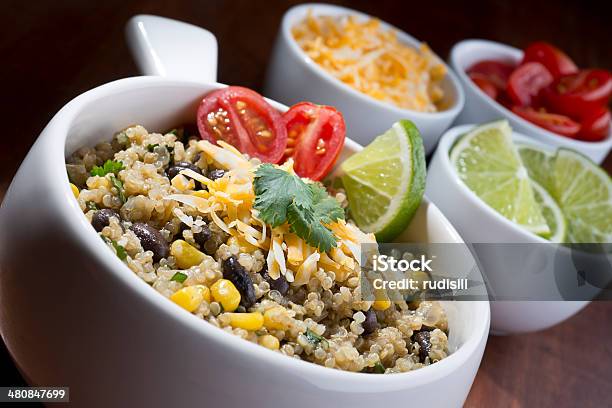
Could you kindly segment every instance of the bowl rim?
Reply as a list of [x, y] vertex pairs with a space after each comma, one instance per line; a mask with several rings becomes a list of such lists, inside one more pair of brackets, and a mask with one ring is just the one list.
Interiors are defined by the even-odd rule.
[[[440, 155], [440, 159], [443, 169], [447, 176], [448, 181], [457, 185], [464, 199], [468, 201], [467, 205], [471, 205], [486, 213], [490, 216], [499, 224], [520, 234], [521, 238], [526, 242], [539, 243], [551, 243], [551, 242], [537, 235], [526, 230], [505, 217], [492, 208], [479, 197], [462, 181], [450, 162], [450, 151], [457, 139], [480, 124], [462, 124], [449, 129], [444, 133], [440, 139], [436, 155]], [[553, 146], [549, 146], [545, 144], [516, 131], [512, 130], [512, 140], [527, 145], [531, 145], [545, 150], [550, 153], [557, 149]]]
[[608, 148], [612, 147], [612, 127], [610, 130], [607, 137], [600, 141], [589, 142], [566, 137], [547, 130], [536, 125], [517, 115], [487, 95], [478, 87], [474, 83], [468, 76], [465, 69], [461, 67], [458, 61], [461, 57], [466, 47], [475, 45], [485, 47], [489, 49], [494, 49], [499, 52], [506, 53], [509, 58], [520, 61], [523, 56], [523, 51], [510, 45], [485, 39], [465, 39], [456, 43], [452, 48], [450, 54], [450, 64], [462, 83], [470, 90], [482, 101], [493, 107], [499, 115], [506, 117], [519, 123], [530, 131], [529, 132], [535, 134], [553, 145], [563, 144], [580, 151], [586, 149]]
[[[208, 324], [203, 324], [202, 320], [164, 298], [130, 270], [126, 265], [115, 256], [109, 256], [108, 249], [89, 224], [73, 195], [65, 169], [67, 135], [75, 118], [82, 112], [83, 108], [101, 98], [148, 87], [162, 90], [170, 87], [190, 89], [206, 87], [217, 89], [227, 86], [219, 83], [169, 79], [151, 76], [144, 76], [121, 79], [101, 85], [74, 98], [56, 114], [41, 135], [40, 139], [45, 145], [45, 165], [49, 170], [46, 177], [50, 180], [50, 190], [57, 196], [58, 212], [73, 237], [79, 237], [83, 248], [105, 269], [111, 279], [116, 280], [135, 295], [147, 301], [152, 310], [164, 318], [173, 319], [196, 335], [230, 348], [237, 353], [246, 353], [250, 359], [283, 370], [293, 370], [307, 381], [309, 374], [320, 380], [330, 380], [346, 384], [363, 384], [369, 392], [390, 391], [428, 383], [449, 375], [477, 356], [480, 344], [487, 339], [490, 323], [489, 301], [476, 301], [473, 310], [475, 316], [473, 329], [467, 334], [464, 343], [444, 359], [432, 365], [413, 371], [392, 375], [378, 376], [332, 369], [301, 360], [292, 359], [226, 332]], [[436, 209], [446, 227], [456, 231], [435, 205], [425, 198], [424, 202]], [[359, 144], [347, 138], [347, 147], [362, 148]], [[284, 105], [271, 101], [276, 109], [288, 109]]]
[[377, 17], [350, 8], [322, 3], [304, 3], [292, 7], [285, 12], [282, 18], [279, 33], [296, 59], [313, 72], [322, 80], [365, 103], [370, 103], [380, 109], [386, 109], [397, 115], [410, 115], [417, 120], [451, 119], [457, 116], [463, 108], [465, 101], [465, 95], [459, 80], [447, 63], [432, 50], [433, 54], [437, 57], [446, 70], [445, 74], [454, 90], [456, 96], [449, 107], [443, 110], [435, 112], [423, 112], [402, 108], [386, 102], [377, 100], [353, 88], [330, 74], [305, 54], [293, 37], [291, 30], [292, 26], [305, 15], [309, 10], [327, 12], [338, 14], [354, 15], [361, 19], [369, 19], [373, 18], [379, 20], [383, 29], [394, 29], [400, 42], [415, 49], [421, 42], [409, 34]]

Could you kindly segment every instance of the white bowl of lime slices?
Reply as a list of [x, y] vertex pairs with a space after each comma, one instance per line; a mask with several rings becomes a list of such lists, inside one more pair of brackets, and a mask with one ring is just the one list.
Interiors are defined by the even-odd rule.
[[[492, 332], [502, 334], [528, 332], [544, 329], [565, 320], [583, 308], [600, 290], [601, 285], [592, 285], [587, 281], [581, 288], [573, 287], [570, 297], [573, 301], [551, 300], [569, 298], [561, 285], [578, 281], [579, 267], [585, 263], [577, 260], [577, 252], [552, 242], [612, 242], [612, 183], [608, 175], [589, 159], [574, 151], [562, 149], [557, 151], [511, 130], [506, 120], [478, 126], [465, 125], [452, 128], [444, 134], [428, 170], [426, 194], [440, 208], [466, 241], [486, 250], [477, 250], [483, 272], [489, 283], [491, 299], [506, 299], [492, 302]], [[588, 266], [599, 270], [609, 268], [610, 257], [596, 259], [605, 263]], [[539, 187], [530, 178], [538, 179], [543, 186]], [[536, 299], [541, 301], [526, 301], [522, 299]]]

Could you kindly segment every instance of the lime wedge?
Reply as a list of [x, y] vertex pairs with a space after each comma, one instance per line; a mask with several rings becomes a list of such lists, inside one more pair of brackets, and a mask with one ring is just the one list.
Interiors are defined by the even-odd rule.
[[559, 149], [556, 154], [553, 171], [554, 179], [554, 188], [551, 193], [561, 208], [569, 224], [568, 239], [569, 243], [612, 243], [612, 181], [603, 169], [586, 157], [574, 151], [566, 149]]
[[535, 181], [532, 179], [532, 186], [536, 201], [540, 206], [540, 208], [550, 230], [550, 234], [542, 236], [552, 242], [559, 243], [565, 242], [567, 238], [567, 222], [560, 207], [558, 205], [553, 197], [549, 194], [547, 190]]
[[419, 131], [411, 121], [402, 120], [393, 124], [392, 128], [379, 136], [361, 151], [343, 162], [341, 166], [342, 176], [342, 183], [346, 191], [350, 205], [350, 214], [357, 224], [364, 232], [374, 232], [379, 242], [389, 242], [398, 236], [410, 222], [420, 204], [424, 191], [426, 171], [423, 143]]
[[535, 198], [528, 174], [512, 142], [512, 131], [507, 121], [503, 120], [478, 126], [460, 138], [451, 151], [450, 160], [462, 181], [479, 197], [490, 206], [505, 217], [535, 234], [549, 236], [550, 230]]
[[542, 149], [536, 146], [527, 144], [518, 144], [517, 142], [516, 146], [521, 158], [523, 164], [527, 170], [530, 178], [538, 183], [549, 192], [553, 190], [554, 186], [554, 178], [553, 174], [555, 154], [547, 150]]

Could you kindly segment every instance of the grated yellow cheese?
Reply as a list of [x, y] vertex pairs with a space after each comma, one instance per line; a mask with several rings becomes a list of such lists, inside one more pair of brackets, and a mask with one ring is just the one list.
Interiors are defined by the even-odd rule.
[[364, 21], [352, 16], [313, 16], [310, 12], [305, 19], [292, 28], [293, 37], [309, 57], [332, 75], [355, 89], [374, 98], [394, 105], [401, 108], [423, 112], [435, 112], [443, 108], [442, 104], [444, 95], [440, 84], [446, 73], [445, 67], [424, 42], [418, 50], [400, 42], [395, 31], [381, 29], [379, 20], [371, 19]]
[[[320, 253], [295, 234], [291, 232], [287, 223], [273, 229], [257, 218], [258, 212], [253, 207], [255, 197], [253, 185], [255, 171], [260, 163], [258, 159], [249, 159], [241, 154], [233, 147], [224, 142], [217, 146], [207, 141], [199, 141], [198, 148], [210, 160], [226, 170], [224, 176], [215, 180], [211, 180], [189, 169], [184, 169], [173, 180], [173, 185], [180, 193], [168, 195], [164, 198], [176, 201], [193, 208], [203, 215], [209, 215], [212, 221], [222, 230], [231, 235], [231, 240], [239, 246], [241, 251], [251, 253], [257, 250], [268, 251], [266, 259], [269, 275], [275, 279], [282, 275], [294, 286], [306, 285], [321, 266], [328, 272], [333, 272], [337, 283], [360, 274], [359, 255], [360, 243], [375, 242], [374, 234], [365, 234], [352, 224], [347, 223], [343, 220], [327, 225], [338, 238], [339, 247], [330, 249], [329, 254]], [[194, 220], [177, 208], [174, 213], [189, 226]], [[194, 180], [200, 181], [208, 190], [192, 191]], [[290, 160], [280, 167], [287, 171], [293, 171], [293, 162]]]

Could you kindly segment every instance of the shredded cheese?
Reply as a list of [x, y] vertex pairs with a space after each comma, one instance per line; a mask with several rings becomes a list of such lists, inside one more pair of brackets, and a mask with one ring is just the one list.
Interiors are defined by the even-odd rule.
[[306, 18], [292, 28], [293, 37], [309, 57], [333, 76], [359, 91], [381, 101], [389, 103], [401, 108], [424, 112], [435, 112], [443, 108], [444, 93], [440, 84], [446, 73], [445, 67], [426, 44], [422, 43], [418, 50], [399, 41], [395, 31], [382, 29], [379, 19], [371, 19], [364, 21], [353, 16], [313, 16], [310, 12]]
[[[255, 197], [253, 185], [255, 171], [260, 163], [257, 159], [249, 159], [238, 152], [234, 147], [223, 142], [218, 146], [201, 140], [197, 145], [209, 161], [214, 162], [226, 169], [225, 175], [213, 181], [189, 169], [184, 169], [174, 178], [184, 184], [199, 181], [207, 190], [188, 191], [167, 195], [165, 199], [179, 202], [196, 210], [201, 215], [209, 216], [213, 223], [226, 233], [231, 235], [233, 240], [238, 243], [243, 251], [251, 252], [260, 249], [268, 252], [266, 260], [269, 276], [276, 280], [282, 275], [293, 286], [306, 285], [320, 268], [333, 273], [336, 281], [341, 282], [360, 273], [359, 256], [360, 243], [376, 241], [373, 234], [365, 234], [352, 224], [340, 221], [327, 225], [338, 239], [338, 247], [333, 248], [327, 253], [320, 253], [291, 231], [288, 224], [272, 228], [258, 217], [258, 211], [253, 208]], [[202, 221], [184, 213], [180, 208], [174, 208], [174, 214], [186, 224], [190, 226]], [[290, 160], [282, 166], [285, 171], [292, 171], [293, 162]], [[174, 189], [182, 192], [182, 185]]]

